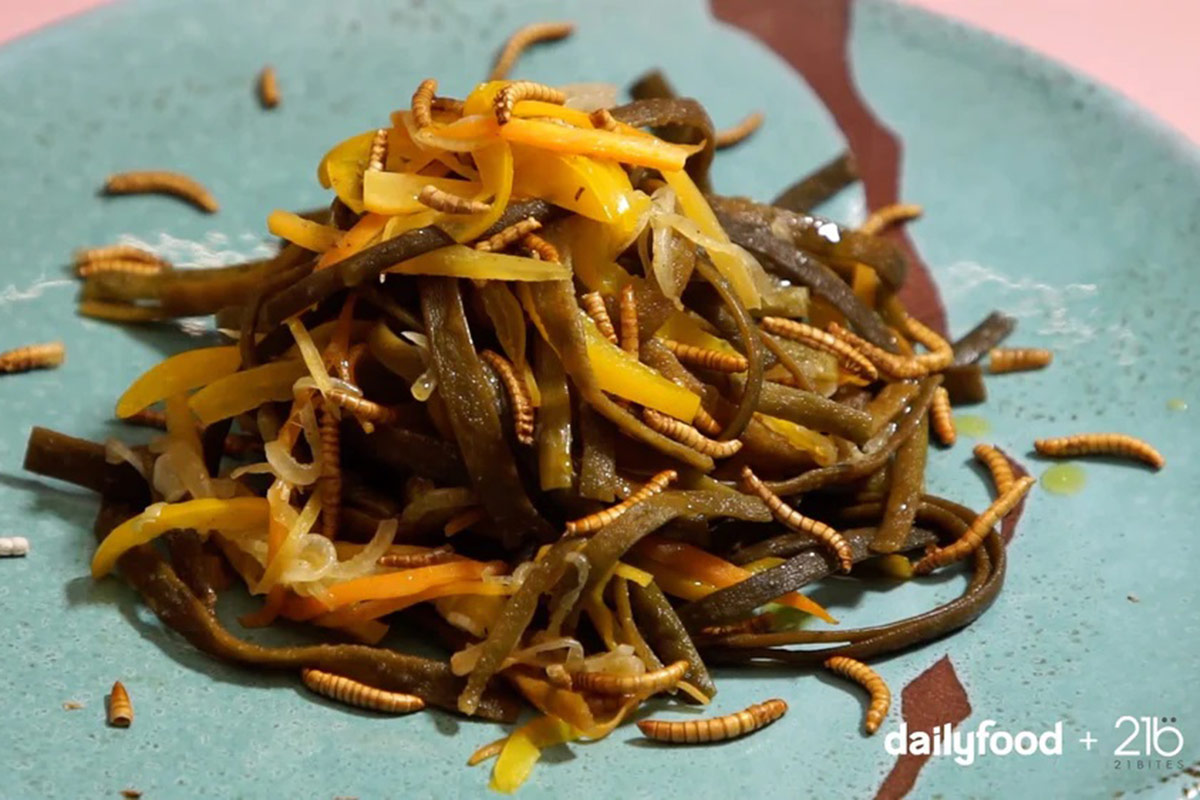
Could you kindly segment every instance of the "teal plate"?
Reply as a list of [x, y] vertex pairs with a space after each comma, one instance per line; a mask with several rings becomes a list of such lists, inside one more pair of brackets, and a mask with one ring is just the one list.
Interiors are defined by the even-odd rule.
[[[129, 432], [109, 421], [114, 399], [132, 378], [161, 357], [197, 343], [188, 329], [114, 327], [76, 317], [66, 263], [73, 247], [132, 235], [183, 261], [219, 264], [263, 247], [266, 211], [323, 203], [313, 167], [330, 142], [382, 122], [429, 72], [459, 96], [480, 78], [504, 33], [529, 20], [566, 17], [580, 22], [572, 41], [527, 55], [518, 73], [558, 83], [599, 79], [625, 85], [649, 66], [662, 66], [684, 92], [703, 98], [720, 125], [762, 106], [768, 123], [750, 143], [719, 158], [714, 178], [721, 191], [767, 197], [844, 146], [835, 120], [783, 59], [693, 2], [375, 2], [137, 0], [113, 4], [0, 50], [0, 171], [6, 190], [0, 198], [0, 348], [60, 337], [70, 353], [61, 370], [0, 379], [0, 532], [31, 539], [29, 558], [1, 561], [0, 796], [15, 798], [101, 798], [133, 786], [150, 798], [486, 797], [487, 769], [462, 766], [474, 748], [501, 735], [501, 728], [434, 712], [394, 720], [346, 711], [305, 693], [293, 675], [262, 675], [210, 661], [161, 627], [122, 583], [88, 578], [94, 496], [21, 473], [23, 442], [34, 424], [97, 439]], [[1135, 432], [1160, 446], [1169, 464], [1160, 474], [1112, 461], [1086, 464], [1087, 487], [1071, 497], [1035, 491], [1013, 541], [1007, 588], [983, 619], [959, 634], [877, 663], [898, 698], [880, 736], [861, 736], [862, 696], [837, 681], [779, 670], [720, 671], [715, 713], [778, 695], [793, 707], [784, 721], [734, 745], [672, 750], [648, 745], [629, 727], [598, 743], [551, 750], [521, 793], [527, 797], [898, 797], [913, 784], [920, 797], [1180, 797], [1196, 785], [1200, 752], [1200, 700], [1193, 683], [1200, 658], [1200, 545], [1193, 529], [1200, 501], [1195, 413], [1168, 407], [1171, 400], [1200, 403], [1193, 348], [1200, 330], [1200, 304], [1193, 277], [1200, 240], [1200, 170], [1195, 152], [1124, 101], [1053, 65], [983, 35], [903, 7], [864, 1], [855, 5], [849, 43], [853, 72], [867, 104], [904, 142], [902, 197], [927, 209], [910, 233], [940, 286], [955, 334], [997, 306], [1021, 318], [1016, 343], [1056, 350], [1051, 370], [993, 379], [983, 415], [995, 441], [1040, 475], [1049, 465], [1027, 453], [1033, 437], [1097, 429]], [[966, 766], [944, 757], [898, 763], [884, 743], [905, 715], [965, 713], [968, 731], [987, 718], [1008, 733], [1064, 727], [1061, 755], [987, 755]], [[224, 205], [212, 218], [161, 198], [97, 199], [96, 190], [109, 172], [155, 165], [202, 176]], [[881, 590], [819, 587], [847, 626], [899, 618], [954, 595], [962, 577]], [[971, 437], [932, 458], [929, 488], [980, 508], [988, 502], [984, 480], [968, 465]], [[128, 731], [104, 726], [104, 695], [116, 677], [129, 686], [139, 716]], [[252, 97], [252, 78], [265, 61], [277, 65], [285, 99], [278, 111], [262, 112]], [[862, 215], [862, 196], [850, 192], [829, 211], [853, 222]], [[1185, 739], [1179, 752], [1170, 733], [1145, 742], [1145, 728], [1169, 725]], [[747, 19], [790, 4], [737, 4]], [[1142, 729], [1125, 748], [1140, 757], [1113, 757], [1136, 723]], [[228, 620], [248, 603], [232, 595], [221, 610]], [[811, 2], [814, 15], [838, 4]]]

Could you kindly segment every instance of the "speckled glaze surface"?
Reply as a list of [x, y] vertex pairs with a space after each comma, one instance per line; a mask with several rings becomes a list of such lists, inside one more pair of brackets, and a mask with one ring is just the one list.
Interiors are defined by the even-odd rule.
[[[262, 675], [212, 662], [163, 629], [122, 583], [88, 578], [94, 496], [21, 473], [24, 441], [33, 424], [97, 439], [129, 432], [108, 421], [115, 397], [143, 368], [197, 340], [175, 329], [114, 327], [77, 318], [66, 263], [73, 247], [134, 235], [179, 257], [233, 258], [262, 244], [268, 209], [312, 207], [325, 199], [312, 173], [329, 143], [383, 121], [431, 71], [456, 95], [480, 78], [504, 33], [527, 20], [568, 17], [581, 23], [574, 40], [529, 55], [517, 72], [553, 82], [608, 80], [624, 85], [649, 66], [662, 66], [682, 91], [702, 98], [720, 126], [763, 104], [769, 121], [751, 143], [718, 159], [715, 180], [721, 191], [766, 197], [842, 147], [837, 129], [799, 77], [750, 37], [715, 24], [699, 2], [375, 2], [135, 0], [104, 8], [0, 50], [0, 142], [0, 348], [59, 337], [69, 358], [61, 370], [0, 379], [0, 535], [24, 535], [33, 543], [28, 558], [0, 561], [0, 797], [109, 798], [130, 786], [150, 798], [486, 797], [487, 769], [462, 766], [474, 748], [501, 735], [499, 727], [430, 712], [396, 720], [345, 710], [304, 692], [294, 675]], [[1195, 154], [1119, 99], [1023, 52], [916, 11], [869, 1], [856, 5], [851, 45], [854, 73], [869, 104], [906, 143], [902, 196], [927, 208], [911, 235], [939, 283], [955, 334], [997, 306], [1020, 317], [1019, 344], [1055, 348], [1053, 369], [991, 381], [987, 435], [1039, 475], [1050, 465], [1027, 453], [1034, 437], [1101, 428], [1134, 432], [1158, 444], [1169, 464], [1160, 475], [1117, 463], [1088, 463], [1086, 488], [1070, 497], [1036, 492], [1013, 541], [1008, 586], [990, 612], [963, 633], [876, 664], [896, 692], [947, 654], [972, 706], [967, 728], [988, 717], [1010, 732], [1064, 725], [1064, 755], [985, 757], [967, 767], [936, 757], [922, 768], [912, 797], [1178, 797], [1199, 779], [1172, 768], [1117, 769], [1111, 754], [1130, 729], [1113, 729], [1120, 715], [1174, 717], [1186, 743], [1170, 760], [1194, 770], [1200, 755], [1200, 697], [1193, 686], [1200, 657], [1200, 544], [1192, 529], [1200, 504], [1200, 467], [1193, 460], [1200, 400], [1193, 347], [1200, 329], [1200, 302], [1193, 279], [1200, 241], [1200, 165]], [[629, 726], [603, 742], [550, 751], [520, 794], [526, 797], [872, 797], [895, 762], [878, 737], [859, 734], [864, 699], [833, 679], [788, 671], [725, 671], [713, 712], [725, 713], [777, 695], [793, 708], [781, 722], [738, 744], [678, 750], [649, 745]], [[957, 576], [883, 592], [832, 584], [815, 591], [849, 625], [884, 621], [920, 611], [960, 590]], [[162, 198], [97, 199], [96, 190], [110, 171], [158, 166], [181, 169], [204, 179], [223, 203], [214, 217]], [[985, 484], [967, 463], [972, 439], [931, 458], [929, 489], [980, 508], [988, 502]], [[119, 677], [132, 694], [138, 719], [128, 731], [104, 727], [104, 696]], [[268, 60], [278, 67], [285, 102], [276, 112], [261, 112], [252, 96], [254, 74]], [[827, 210], [853, 222], [863, 210], [852, 192]], [[231, 595], [221, 608], [230, 624], [246, 600]], [[881, 734], [899, 725], [899, 698]], [[1190, 401], [1193, 412], [1167, 408], [1173, 397]], [[1077, 741], [1087, 730], [1099, 741], [1088, 751]]]

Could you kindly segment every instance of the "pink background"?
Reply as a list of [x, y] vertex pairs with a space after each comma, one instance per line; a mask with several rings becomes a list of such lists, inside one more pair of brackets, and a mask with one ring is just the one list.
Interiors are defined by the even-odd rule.
[[[911, 3], [966, 21], [1020, 42], [1069, 65], [1125, 94], [1200, 145], [1200, 0], [906, 0]], [[0, 43], [65, 16], [100, 4], [108, 0], [43, 0], [35, 5], [28, 0], [0, 0]]]

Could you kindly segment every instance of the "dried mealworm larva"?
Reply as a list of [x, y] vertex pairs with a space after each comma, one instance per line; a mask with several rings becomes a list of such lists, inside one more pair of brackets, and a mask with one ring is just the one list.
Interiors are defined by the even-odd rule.
[[411, 98], [411, 112], [413, 121], [418, 129], [425, 129], [432, 125], [432, 110], [431, 105], [437, 89], [437, 80], [432, 78], [427, 78], [420, 83]]
[[913, 567], [914, 574], [921, 575], [929, 573], [936, 568], [960, 561], [976, 550], [993, 527], [1021, 501], [1035, 483], [1035, 479], [1029, 476], [1023, 476], [1015, 481], [1008, 491], [999, 495], [989, 507], [977, 517], [959, 539], [946, 547], [938, 548], [931, 545], [923, 556]]
[[640, 350], [639, 339], [638, 316], [636, 293], [634, 286], [630, 283], [622, 287], [619, 296], [618, 310], [619, 326], [619, 336], [621, 348], [638, 358]]
[[613, 344], [619, 344], [618, 337], [602, 295], [598, 292], [588, 292], [580, 297], [583, 309], [594, 322], [601, 334]]
[[487, 744], [476, 750], [469, 758], [467, 762], [467, 766], [474, 766], [493, 757], [498, 756], [507, 742], [509, 737], [504, 737]]
[[170, 263], [154, 253], [132, 245], [111, 245], [92, 248], [83, 248], [76, 251], [74, 257], [75, 264], [79, 266], [91, 261], [105, 261], [109, 260], [136, 261], [159, 264], [165, 267]]
[[750, 136], [760, 128], [766, 118], [762, 112], [755, 111], [749, 114], [734, 126], [717, 131], [714, 136], [714, 146], [718, 149], [723, 149], [738, 144]]
[[849, 573], [853, 566], [853, 553], [849, 542], [835, 529], [823, 522], [805, 516], [785, 502], [760, 480], [749, 466], [744, 466], [741, 475], [743, 484], [746, 489], [763, 500], [777, 520], [793, 530], [811, 535], [836, 555], [841, 571]]
[[872, 362], [891, 377], [898, 379], [920, 378], [929, 374], [930, 367], [916, 358], [897, 355], [882, 349], [835, 323], [829, 323], [829, 333]]
[[875, 380], [878, 376], [878, 372], [869, 358], [853, 346], [836, 335], [819, 329], [807, 324], [784, 318], [768, 316], [760, 320], [760, 327], [769, 333], [793, 340], [833, 354], [846, 369], [870, 380]]
[[634, 506], [660, 493], [678, 477], [677, 471], [668, 469], [656, 474], [642, 487], [619, 503], [583, 518], [568, 522], [566, 526], [566, 535], [570, 536], [588, 533], [598, 530], [614, 521]]
[[417, 199], [421, 204], [438, 211], [449, 214], [462, 215], [483, 213], [490, 209], [490, 205], [484, 202], [467, 198], [463, 198], [430, 185], [426, 185], [420, 192]]
[[660, 741], [681, 744], [708, 743], [732, 739], [749, 734], [777, 720], [787, 712], [788, 706], [783, 699], [773, 699], [752, 705], [741, 711], [721, 717], [680, 722], [670, 722], [658, 720], [644, 720], [637, 723], [639, 728], [646, 737]]
[[27, 555], [30, 549], [30, 544], [26, 537], [0, 537], [0, 557], [23, 557]]
[[1034, 370], [1048, 366], [1053, 361], [1053, 352], [1047, 349], [1039, 348], [994, 348], [989, 351], [989, 371], [994, 374]]
[[474, 245], [475, 249], [486, 252], [496, 252], [501, 251], [520, 240], [528, 234], [541, 228], [541, 222], [533, 217], [529, 217], [505, 228], [489, 238], [478, 242]]
[[460, 532], [488, 519], [488, 515], [484, 509], [479, 507], [470, 507], [452, 516], [443, 526], [443, 533], [448, 539]]
[[1126, 457], [1141, 461], [1157, 469], [1161, 469], [1165, 464], [1165, 459], [1158, 450], [1148, 443], [1130, 435], [1118, 433], [1086, 433], [1060, 437], [1034, 440], [1037, 454], [1053, 457], [1065, 457], [1091, 455], [1106, 455]]
[[870, 235], [877, 235], [896, 224], [913, 220], [924, 214], [922, 206], [914, 204], [895, 203], [887, 205], [873, 211], [859, 228], [858, 232]]
[[497, 121], [502, 125], [507, 123], [511, 119], [514, 107], [517, 102], [524, 100], [533, 100], [562, 105], [566, 102], [566, 95], [562, 91], [546, 85], [531, 81], [515, 81], [501, 88], [494, 98], [494, 111]]
[[673, 688], [684, 678], [690, 666], [687, 660], [679, 660], [665, 667], [639, 675], [618, 675], [600, 672], [581, 672], [573, 674], [572, 681], [574, 690], [609, 695], [648, 695], [658, 693]]
[[377, 563], [380, 567], [403, 569], [420, 568], [458, 559], [455, 551], [447, 545], [443, 545], [424, 552], [397, 554], [386, 554], [380, 557]]
[[0, 353], [0, 373], [13, 373], [24, 372], [36, 369], [48, 369], [56, 367], [62, 364], [65, 358], [65, 349], [62, 342], [51, 342], [26, 346]]
[[939, 386], [935, 391], [930, 411], [931, 426], [936, 437], [943, 445], [952, 446], [956, 441], [957, 435], [948, 391], [943, 387]]
[[589, 119], [595, 129], [610, 131], [616, 130], [618, 126], [617, 120], [615, 118], [607, 108], [599, 108], [589, 114]]
[[117, 273], [137, 275], [151, 275], [158, 274], [163, 271], [163, 265], [157, 262], [129, 259], [98, 259], [81, 263], [77, 267], [77, 276], [82, 277], [88, 277], [92, 275], [108, 273]]
[[523, 26], [511, 35], [500, 51], [488, 79], [492, 81], [504, 79], [525, 49], [538, 43], [562, 39], [572, 34], [575, 28], [574, 24], [569, 22], [541, 22]]
[[522, 247], [539, 260], [551, 263], [561, 263], [561, 257], [556, 247], [550, 242], [535, 233], [526, 233], [520, 240]]
[[345, 677], [315, 669], [306, 668], [301, 671], [302, 681], [310, 690], [345, 704], [385, 713], [408, 713], [421, 710], [425, 704], [421, 697], [378, 689]]
[[319, 432], [321, 444], [321, 462], [319, 482], [321, 501], [322, 534], [330, 539], [336, 539], [338, 531], [341, 507], [342, 487], [342, 479], [340, 459], [340, 422], [338, 417], [328, 408], [323, 405], [319, 412]]
[[998, 495], [1006, 494], [1011, 488], [1015, 480], [1015, 476], [1011, 464], [1006, 456], [992, 445], [981, 443], [976, 445], [973, 451], [974, 456], [988, 468]]
[[132, 704], [128, 693], [121, 681], [115, 681], [110, 692], [107, 716], [107, 721], [110, 726], [126, 728], [132, 724], [134, 716]]
[[378, 172], [383, 171], [387, 156], [388, 129], [380, 128], [376, 132], [372, 142], [368, 163], [366, 170]]
[[773, 613], [768, 612], [753, 616], [741, 621], [724, 625], [708, 626], [701, 629], [700, 633], [705, 636], [716, 637], [741, 634], [753, 634], [770, 632], [773, 628], [775, 620]]
[[535, 426], [534, 410], [524, 382], [517, 374], [515, 368], [506, 358], [491, 350], [483, 350], [479, 356], [492, 367], [500, 378], [508, 395], [514, 419], [515, 437], [522, 444], [532, 446]]
[[723, 428], [719, 421], [701, 406], [698, 407], [692, 423], [700, 432], [710, 437], [714, 437], [719, 436], [722, 432]]
[[546, 666], [545, 672], [548, 682], [555, 687], [572, 691], [574, 684], [572, 677], [563, 664], [555, 663]]
[[864, 728], [868, 734], [873, 734], [882, 723], [890, 708], [891, 694], [885, 682], [875, 671], [865, 664], [852, 658], [839, 656], [830, 658], [824, 662], [824, 666], [832, 671], [856, 681], [868, 691], [871, 699], [865, 719]]
[[915, 341], [926, 347], [931, 352], [915, 356], [914, 360], [926, 367], [929, 372], [935, 372], [943, 370], [950, 366], [953, 360], [953, 351], [951, 345], [937, 333], [914, 318], [905, 317], [905, 332]]
[[682, 364], [717, 371], [733, 373], [742, 372], [748, 369], [749, 363], [747, 359], [739, 353], [733, 353], [700, 347], [679, 342], [669, 339], [661, 339], [662, 342]]
[[258, 78], [258, 94], [261, 105], [268, 109], [275, 108], [280, 103], [280, 94], [276, 72], [273, 66], [267, 65], [262, 68]]
[[706, 436], [693, 426], [649, 408], [644, 408], [643, 413], [643, 420], [648, 427], [697, 451], [713, 458], [726, 458], [732, 456], [742, 449], [743, 443], [739, 438], [725, 441], [717, 441]]
[[464, 101], [455, 98], [435, 96], [431, 99], [430, 107], [432, 111], [444, 111], [460, 115], [464, 112], [465, 105]]
[[111, 175], [106, 181], [105, 190], [108, 194], [128, 194], [159, 193], [172, 195], [187, 201], [210, 214], [219, 210], [219, 204], [209, 190], [193, 178], [180, 173], [155, 170], [157, 171], [133, 171]]
[[393, 424], [398, 420], [395, 410], [358, 396], [340, 389], [335, 389], [329, 392], [327, 399], [339, 407], [350, 412], [359, 420], [381, 425]]

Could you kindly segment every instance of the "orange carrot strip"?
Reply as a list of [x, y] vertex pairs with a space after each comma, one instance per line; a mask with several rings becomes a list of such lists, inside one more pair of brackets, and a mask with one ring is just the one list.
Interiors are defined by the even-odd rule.
[[339, 262], [363, 249], [382, 232], [384, 227], [389, 220], [388, 216], [371, 213], [367, 213], [349, 230], [345, 232], [333, 246], [322, 254], [316, 265], [316, 269], [320, 270]]
[[609, 158], [625, 164], [675, 171], [682, 169], [691, 150], [687, 147], [668, 143], [653, 137], [638, 137], [601, 130], [589, 130], [537, 120], [514, 118], [499, 128], [500, 138], [556, 152], [571, 153], [595, 157]]

